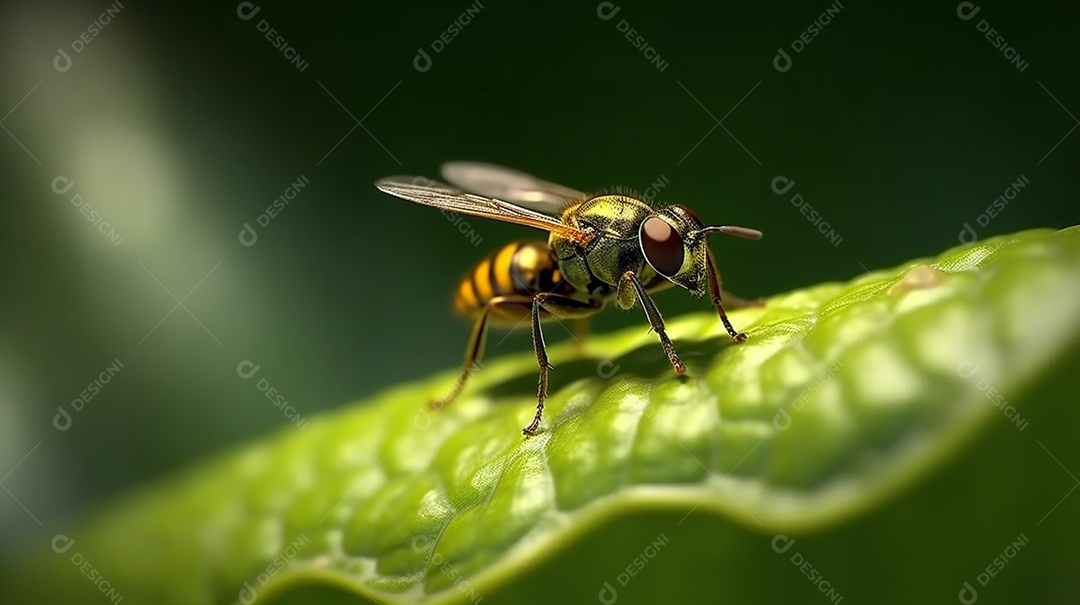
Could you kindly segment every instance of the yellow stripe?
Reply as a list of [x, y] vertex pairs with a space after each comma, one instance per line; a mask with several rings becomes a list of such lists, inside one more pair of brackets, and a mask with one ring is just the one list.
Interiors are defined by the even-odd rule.
[[480, 306], [474, 294], [472, 286], [469, 279], [463, 279], [459, 285], [456, 299], [457, 301], [456, 307], [464, 314]]
[[495, 297], [492, 284], [490, 278], [490, 269], [491, 263], [490, 259], [484, 259], [474, 271], [472, 277], [473, 284], [476, 288], [476, 293], [480, 300], [487, 301]]
[[501, 294], [505, 295], [512, 294], [515, 290], [511, 270], [511, 265], [515, 254], [520, 247], [520, 244], [510, 244], [501, 249], [497, 255], [494, 262], [494, 274], [497, 286]]
[[522, 279], [531, 282], [539, 271], [542, 259], [536, 247], [530, 245], [522, 246], [522, 248], [517, 256], [517, 268]]

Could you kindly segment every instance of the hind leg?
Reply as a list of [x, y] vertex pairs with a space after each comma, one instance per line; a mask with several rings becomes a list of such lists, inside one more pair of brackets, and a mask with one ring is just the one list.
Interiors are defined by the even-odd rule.
[[491, 313], [509, 309], [515, 307], [528, 309], [532, 304], [532, 299], [526, 296], [518, 295], [493, 297], [483, 307], [476, 321], [465, 351], [464, 364], [457, 380], [449, 393], [445, 396], [430, 402], [430, 408], [435, 409], [440, 409], [452, 403], [464, 388], [471, 376], [479, 367], [483, 354]]

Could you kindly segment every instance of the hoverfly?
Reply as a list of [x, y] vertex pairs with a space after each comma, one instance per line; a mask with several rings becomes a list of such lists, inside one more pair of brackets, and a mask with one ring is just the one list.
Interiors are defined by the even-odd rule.
[[460, 393], [483, 353], [488, 326], [493, 322], [513, 326], [530, 318], [534, 351], [540, 368], [535, 418], [521, 432], [534, 436], [539, 430], [548, 389], [549, 363], [541, 325], [546, 318], [579, 319], [598, 313], [610, 299], [624, 310], [639, 302], [673, 369], [681, 375], [686, 370], [665, 330], [664, 321], [650, 294], [675, 284], [700, 297], [707, 291], [722, 323], [736, 343], [747, 337], [733, 328], [721, 302], [721, 281], [705, 237], [711, 233], [722, 233], [755, 240], [763, 237], [759, 230], [733, 226], [706, 226], [695, 212], [677, 203], [656, 208], [631, 195], [601, 194], [593, 196], [508, 168], [483, 163], [453, 162], [442, 165], [442, 175], [452, 186], [417, 177], [386, 177], [374, 183], [384, 193], [409, 201], [449, 211], [533, 227], [549, 232], [548, 241], [520, 241], [505, 246], [481, 261], [459, 285], [455, 298], [455, 310], [476, 322], [466, 349], [464, 368], [452, 392], [432, 407], [446, 406]]

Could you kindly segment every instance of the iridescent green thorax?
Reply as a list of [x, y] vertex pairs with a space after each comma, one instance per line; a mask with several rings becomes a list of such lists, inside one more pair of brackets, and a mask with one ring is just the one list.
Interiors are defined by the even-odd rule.
[[575, 227], [596, 234], [591, 241], [582, 246], [553, 233], [548, 240], [565, 277], [574, 286], [593, 297], [603, 298], [612, 294], [625, 272], [632, 271], [644, 282], [652, 281], [656, 274], [644, 263], [637, 234], [643, 220], [656, 212], [653, 208], [637, 199], [621, 195], [602, 195], [563, 210], [562, 219]]
[[[707, 290], [705, 237], [698, 231], [703, 227], [700, 219], [694, 212], [680, 205], [670, 205], [655, 209], [637, 198], [619, 194], [609, 194], [595, 197], [564, 209], [561, 218], [570, 225], [595, 235], [589, 242], [582, 245], [554, 233], [549, 237], [549, 243], [566, 279], [585, 296], [600, 299], [612, 296], [626, 271], [632, 271], [650, 292], [676, 283], [698, 297]], [[651, 217], [660, 217], [681, 240], [683, 248], [681, 266], [659, 276], [658, 270], [647, 261], [642, 251], [641, 229], [644, 222]], [[631, 306], [634, 298], [620, 295], [620, 306]]]

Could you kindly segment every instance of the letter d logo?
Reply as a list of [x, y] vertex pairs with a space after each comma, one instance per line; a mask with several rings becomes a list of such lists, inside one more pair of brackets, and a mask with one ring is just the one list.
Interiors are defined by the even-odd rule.
[[432, 60], [428, 54], [421, 48], [418, 48], [417, 54], [414, 58], [413, 65], [416, 70], [422, 73], [428, 71], [432, 66]]
[[772, 549], [777, 553], [783, 553], [790, 549], [790, 548], [796, 541], [783, 534], [777, 534], [772, 541]]
[[972, 244], [978, 240], [977, 232], [969, 225], [971, 224], [965, 222], [962, 229], [958, 235], [958, 241], [962, 244]]
[[972, 605], [977, 601], [978, 593], [966, 580], [958, 595], [959, 601], [965, 605]]
[[600, 3], [597, 7], [597, 14], [600, 19], [607, 21], [612, 19], [621, 9], [621, 7], [617, 6], [614, 3], [607, 1]]
[[72, 61], [69, 55], [61, 48], [58, 51], [53, 63], [54, 67], [57, 71], [62, 73], [68, 71], [72, 65]]
[[779, 175], [774, 178], [771, 184], [772, 189], [776, 194], [781, 195], [785, 194], [794, 186], [795, 182], [782, 175]]
[[965, 1], [960, 3], [957, 8], [957, 14], [960, 19], [967, 21], [972, 19], [980, 10], [982, 8], [969, 1]]
[[70, 549], [71, 546], [75, 543], [75, 539], [69, 539], [66, 535], [58, 534], [53, 539], [51, 544], [54, 551], [58, 553], [63, 553]]
[[237, 375], [243, 379], [249, 379], [257, 373], [261, 367], [250, 360], [242, 360], [237, 367]]
[[58, 407], [58, 411], [53, 420], [54, 426], [60, 431], [66, 431], [72, 426], [72, 419], [69, 413], [63, 407]]
[[605, 581], [598, 595], [599, 601], [605, 605], [611, 605], [617, 601], [617, 592], [609, 582]]
[[792, 61], [790, 57], [782, 48], [778, 48], [777, 54], [774, 58], [773, 65], [776, 70], [782, 73], [788, 71], [792, 65]]
[[251, 224], [245, 222], [242, 229], [238, 234], [238, 238], [241, 244], [248, 247], [253, 246], [257, 241], [258, 236], [255, 230], [249, 225]]
[[237, 14], [240, 19], [247, 21], [252, 19], [262, 8], [257, 6], [252, 2], [246, 1], [240, 3], [237, 7]]
[[957, 372], [959, 376], [965, 379], [971, 378], [974, 374], [978, 372], [981, 366], [969, 360], [963, 360], [957, 364]]

